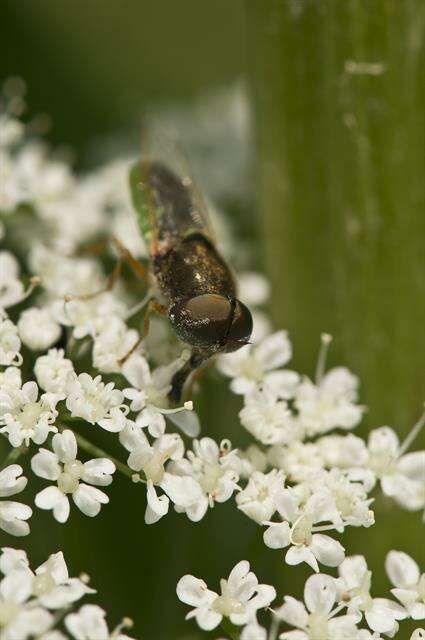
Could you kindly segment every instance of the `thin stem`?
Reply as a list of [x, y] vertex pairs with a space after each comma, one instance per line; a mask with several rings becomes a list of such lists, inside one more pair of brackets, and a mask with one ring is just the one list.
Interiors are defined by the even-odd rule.
[[280, 622], [276, 615], [273, 614], [273, 616], [270, 629], [269, 631], [268, 640], [276, 640], [278, 634], [280, 623]]
[[332, 340], [332, 335], [325, 333], [321, 333], [321, 344], [317, 363], [315, 381], [318, 386], [321, 382], [324, 375], [326, 364], [326, 360], [329, 346]]
[[425, 424], [425, 411], [418, 421], [413, 427], [403, 442], [400, 448], [399, 455], [400, 458], [409, 448], [413, 443], [416, 438], [419, 434]]
[[220, 625], [223, 630], [233, 640], [240, 640], [240, 636], [239, 632], [234, 626], [227, 618], [223, 618]]
[[330, 619], [337, 615], [341, 611], [348, 606], [347, 603], [343, 602], [341, 603], [339, 603], [337, 607], [332, 611], [331, 612], [328, 617]]
[[6, 457], [3, 461], [0, 466], [0, 470], [4, 469], [7, 466], [14, 463], [18, 460], [20, 456], [24, 454], [28, 451], [28, 447], [23, 445], [19, 447], [15, 447], [11, 449]]

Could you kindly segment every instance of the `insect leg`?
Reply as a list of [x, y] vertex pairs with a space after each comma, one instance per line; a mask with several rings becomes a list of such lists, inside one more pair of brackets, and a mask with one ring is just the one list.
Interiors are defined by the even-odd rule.
[[106, 292], [111, 291], [114, 287], [120, 276], [122, 271], [123, 262], [123, 258], [120, 256], [111, 274], [108, 276], [106, 284], [104, 287], [94, 292], [89, 294], [73, 295], [66, 295], [65, 299], [67, 302], [71, 300], [87, 300], [92, 299]]
[[171, 389], [168, 395], [168, 399], [173, 406], [178, 405], [181, 401], [182, 394], [185, 384], [192, 372], [199, 368], [201, 364], [205, 361], [206, 357], [197, 350], [193, 350], [191, 356], [184, 366], [175, 373], [171, 381]]
[[128, 358], [133, 354], [140, 344], [147, 336], [149, 331], [150, 319], [151, 314], [155, 312], [161, 315], [167, 315], [167, 308], [159, 303], [155, 300], [151, 300], [148, 305], [144, 318], [143, 325], [143, 329], [141, 335], [132, 347], [118, 362], [120, 366], [125, 363]]
[[193, 373], [188, 382], [184, 391], [184, 399], [190, 399], [192, 395], [194, 385], [201, 379], [208, 369], [210, 369], [213, 363], [213, 360], [209, 360], [201, 366], [202, 365], [198, 365], [198, 367]]
[[113, 236], [111, 239], [113, 243], [119, 252], [120, 256], [130, 267], [135, 275], [141, 279], [148, 280], [149, 273], [147, 269], [141, 264], [121, 242], [117, 237]]
[[87, 300], [95, 298], [103, 293], [111, 291], [117, 282], [122, 272], [123, 263], [125, 262], [129, 265], [136, 277], [144, 280], [148, 280], [148, 271], [137, 259], [133, 257], [129, 250], [113, 235], [111, 238], [89, 246], [82, 249], [81, 254], [96, 254], [101, 252], [105, 249], [109, 242], [112, 242], [119, 252], [119, 256], [115, 266], [112, 272], [108, 277], [105, 286], [93, 293], [81, 295], [65, 295], [66, 301], [75, 300]]

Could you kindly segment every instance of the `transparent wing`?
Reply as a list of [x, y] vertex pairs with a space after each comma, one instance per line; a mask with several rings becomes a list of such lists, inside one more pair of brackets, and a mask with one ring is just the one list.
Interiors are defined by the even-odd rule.
[[197, 230], [216, 244], [217, 240], [210, 219], [207, 207], [201, 192], [197, 187], [187, 157], [180, 146], [170, 134], [152, 132], [148, 133], [144, 130], [142, 137], [142, 155], [133, 165], [130, 171], [130, 189], [139, 227], [151, 250], [156, 251], [157, 242], [170, 243]]

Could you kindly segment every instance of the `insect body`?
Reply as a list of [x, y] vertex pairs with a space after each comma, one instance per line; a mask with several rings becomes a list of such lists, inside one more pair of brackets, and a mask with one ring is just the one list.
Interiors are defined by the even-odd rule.
[[188, 363], [173, 377], [170, 399], [174, 404], [179, 401], [185, 381], [193, 370], [216, 353], [234, 351], [248, 342], [252, 331], [252, 316], [247, 307], [237, 299], [234, 279], [228, 266], [217, 249], [204, 207], [188, 176], [182, 177], [161, 163], [145, 161], [133, 167], [130, 178], [133, 200], [140, 228], [150, 247], [151, 270], [162, 294], [166, 301], [168, 318], [177, 336], [193, 349]]

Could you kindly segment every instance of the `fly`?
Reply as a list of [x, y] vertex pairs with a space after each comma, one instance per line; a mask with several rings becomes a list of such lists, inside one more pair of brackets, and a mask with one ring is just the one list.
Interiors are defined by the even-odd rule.
[[130, 173], [131, 193], [139, 227], [149, 247], [150, 259], [149, 269], [165, 301], [165, 305], [154, 304], [154, 308], [166, 314], [177, 337], [192, 348], [190, 358], [172, 378], [169, 396], [170, 403], [174, 405], [180, 402], [184, 386], [191, 373], [216, 354], [235, 351], [247, 343], [251, 335], [253, 323], [250, 311], [237, 297], [235, 280], [229, 267], [217, 249], [215, 237], [210, 224], [205, 205], [188, 174], [183, 175], [159, 161], [144, 160], [135, 164]]

